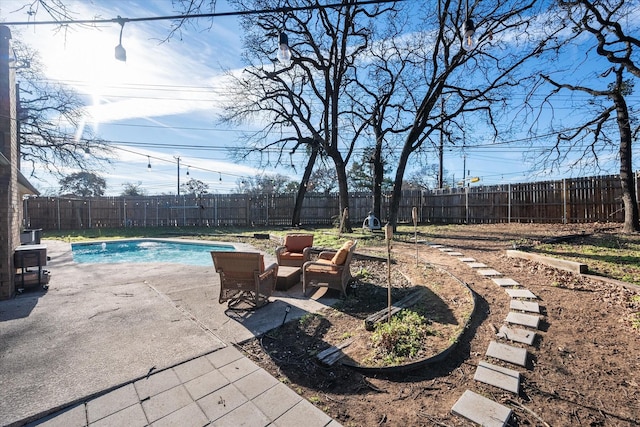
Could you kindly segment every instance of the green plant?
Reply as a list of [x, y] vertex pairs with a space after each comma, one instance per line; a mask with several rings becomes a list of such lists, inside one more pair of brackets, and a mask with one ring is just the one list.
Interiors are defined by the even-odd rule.
[[386, 363], [396, 363], [402, 359], [415, 357], [419, 353], [423, 346], [424, 339], [433, 333], [428, 326], [429, 322], [425, 317], [411, 310], [404, 310], [387, 322], [379, 323], [371, 337], [373, 345], [376, 349], [378, 353]]
[[316, 405], [320, 403], [321, 401], [321, 399], [317, 396], [310, 396], [308, 399], [310, 402]]
[[364, 280], [365, 280], [371, 277], [371, 273], [365, 268], [361, 268], [357, 273], [356, 276], [361, 279]]
[[299, 322], [300, 327], [304, 328], [305, 327], [310, 323], [317, 317], [321, 317], [321, 315], [314, 313], [307, 313], [301, 317], [298, 322]]

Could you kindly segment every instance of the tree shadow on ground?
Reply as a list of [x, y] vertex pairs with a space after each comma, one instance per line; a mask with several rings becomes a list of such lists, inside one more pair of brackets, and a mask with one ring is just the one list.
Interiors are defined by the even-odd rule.
[[[383, 378], [395, 382], [421, 382], [448, 375], [468, 359], [470, 354], [471, 342], [478, 328], [487, 317], [489, 309], [488, 302], [476, 294], [475, 308], [467, 328], [458, 339], [453, 349], [445, 360], [400, 373], [391, 372], [371, 374], [363, 373], [338, 363], [329, 367], [319, 362], [316, 355], [330, 346], [325, 339], [333, 324], [330, 318], [316, 314], [308, 314], [296, 321], [285, 324], [255, 339], [254, 344], [259, 344], [261, 349], [277, 367], [277, 371], [282, 374], [281, 381], [290, 382], [297, 386], [320, 392], [350, 395], [363, 395], [380, 392], [368, 379], [373, 378]], [[451, 311], [440, 298], [429, 292], [429, 297], [435, 297], [429, 307], [442, 313], [437, 321], [456, 324], [457, 322]], [[383, 290], [386, 294], [386, 288], [374, 286], [370, 293], [377, 295]], [[349, 298], [343, 300], [341, 309], [345, 310], [349, 303]], [[356, 313], [364, 319], [365, 312]]]

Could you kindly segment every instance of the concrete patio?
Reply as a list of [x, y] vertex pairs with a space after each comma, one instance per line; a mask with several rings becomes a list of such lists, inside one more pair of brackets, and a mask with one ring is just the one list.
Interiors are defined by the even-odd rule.
[[[94, 401], [108, 391], [122, 393], [130, 386], [129, 398], [135, 400], [144, 414], [144, 403], [151, 395], [142, 396], [139, 386], [157, 375], [184, 370], [185, 362], [199, 366], [199, 374], [177, 375], [179, 386], [211, 372], [223, 373], [224, 381], [208, 385], [208, 392], [232, 386], [238, 399], [251, 402], [268, 390], [272, 393], [286, 393], [278, 382], [241, 355], [231, 344], [244, 341], [307, 313], [316, 311], [336, 301], [328, 298], [315, 299], [303, 297], [300, 284], [286, 292], [278, 292], [268, 306], [254, 312], [225, 314], [226, 305], [218, 305], [219, 279], [213, 267], [198, 267], [175, 264], [78, 264], [73, 261], [70, 244], [59, 241], [44, 241], [51, 259], [46, 268], [52, 272], [48, 290], [27, 292], [11, 300], [0, 302], [0, 374], [2, 381], [0, 396], [0, 425], [21, 425], [38, 420], [49, 425], [70, 425], [62, 418], [42, 419], [47, 415], [74, 404], [83, 406], [82, 425], [105, 420], [116, 412], [113, 407], [99, 418], [90, 418], [87, 402]], [[307, 426], [310, 414], [318, 415], [317, 425], [338, 424], [308, 402], [296, 399], [289, 389], [292, 406], [265, 414], [264, 405], [251, 405], [251, 411], [240, 411], [244, 406], [236, 400], [235, 420], [244, 419], [248, 425], [287, 425], [300, 415]], [[197, 409], [191, 404], [206, 396], [189, 393], [184, 405], [153, 420], [147, 415], [141, 425], [171, 425], [169, 416], [184, 408]], [[194, 423], [228, 424], [218, 412], [200, 403]], [[262, 379], [264, 391], [246, 393], [234, 383], [250, 373]], [[228, 364], [242, 359], [243, 374], [225, 375], [223, 365], [215, 354], [237, 354]], [[249, 249], [238, 243], [237, 250]], [[130, 394], [131, 390], [137, 390], [137, 397]]]

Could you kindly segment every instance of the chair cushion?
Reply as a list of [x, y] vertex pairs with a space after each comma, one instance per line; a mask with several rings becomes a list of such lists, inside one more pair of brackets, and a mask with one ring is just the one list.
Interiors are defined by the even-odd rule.
[[299, 252], [293, 252], [285, 251], [280, 254], [281, 259], [293, 260], [297, 260], [302, 261], [303, 259], [303, 253]]
[[349, 250], [353, 244], [353, 241], [349, 240], [348, 239], [336, 253], [332, 259], [331, 262], [334, 264], [339, 265], [343, 265], [345, 262], [347, 258]]
[[[317, 273], [322, 274], [337, 275], [339, 271], [339, 268], [333, 264], [331, 264], [329, 260], [318, 260], [317, 263], [311, 264], [306, 267], [306, 271], [309, 273]], [[321, 265], [317, 264], [320, 263]]]
[[291, 234], [286, 236], [285, 237], [284, 244], [287, 248], [289, 252], [298, 252], [302, 253], [305, 248], [313, 245], [313, 235], [301, 234]]

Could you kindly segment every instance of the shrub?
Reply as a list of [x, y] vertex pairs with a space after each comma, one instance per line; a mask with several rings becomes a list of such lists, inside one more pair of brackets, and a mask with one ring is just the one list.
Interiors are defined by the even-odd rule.
[[400, 360], [417, 356], [423, 347], [425, 338], [433, 333], [428, 326], [429, 322], [425, 317], [413, 311], [407, 310], [403, 310], [398, 314], [391, 318], [390, 322], [384, 322], [378, 323], [372, 337], [372, 342], [378, 356], [388, 363], [398, 363]]

